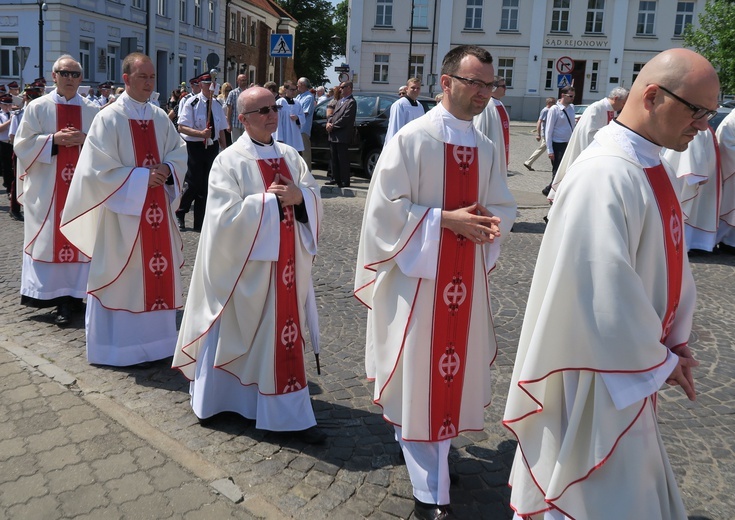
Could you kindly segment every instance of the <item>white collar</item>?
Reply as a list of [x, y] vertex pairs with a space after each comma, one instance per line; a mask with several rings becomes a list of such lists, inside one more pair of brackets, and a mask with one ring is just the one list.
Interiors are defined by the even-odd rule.
[[74, 105], [81, 106], [82, 104], [81, 97], [78, 93], [69, 100], [68, 100], [63, 96], [59, 95], [58, 90], [51, 91], [52, 98], [56, 104], [70, 105]]
[[121, 104], [130, 119], [139, 120], [148, 120], [152, 119], [153, 111], [149, 103], [147, 102], [140, 102], [134, 99], [125, 92], [120, 95], [117, 102]]
[[447, 143], [460, 146], [477, 147], [477, 139], [472, 120], [467, 121], [458, 119], [447, 110], [442, 103], [438, 103], [428, 114], [432, 122], [438, 130], [441, 140]]

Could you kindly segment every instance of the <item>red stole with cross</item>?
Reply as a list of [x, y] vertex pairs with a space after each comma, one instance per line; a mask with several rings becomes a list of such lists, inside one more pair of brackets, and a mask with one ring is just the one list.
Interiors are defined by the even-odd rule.
[[[460, 409], [467, 354], [467, 349], [473, 294], [476, 246], [464, 237], [442, 228], [441, 232], [434, 304], [431, 350], [430, 405], [430, 441], [434, 442], [455, 437], [458, 433]], [[478, 200], [478, 148], [445, 144], [444, 185], [444, 197], [442, 209], [451, 210], [469, 206]]]
[[662, 333], [661, 342], [664, 343], [670, 332], [674, 322], [677, 308], [680, 300], [683, 272], [683, 239], [684, 227], [681, 209], [677, 196], [669, 180], [667, 173], [662, 164], [653, 167], [643, 169], [651, 186], [661, 216], [664, 233], [664, 241], [667, 270], [667, 300], [666, 309], [662, 323]]
[[[146, 312], [160, 310], [175, 309], [175, 279], [173, 258], [169, 227], [170, 216], [164, 186], [148, 187], [145, 201], [142, 209], [138, 237], [140, 242], [143, 271], [144, 307]], [[129, 120], [131, 132], [136, 166], [145, 168], [159, 164], [160, 160], [154, 124], [153, 120], [134, 120]]]
[[505, 108], [502, 104], [495, 104], [502, 124], [504, 145], [505, 149], [506, 165], [510, 164], [509, 163], [509, 147], [510, 143], [509, 126], [509, 117], [507, 112]]
[[[296, 284], [295, 225], [293, 206], [283, 206], [284, 219], [280, 223], [279, 259], [275, 264], [276, 303], [275, 307], [275, 335], [274, 362], [275, 388], [276, 394], [284, 394], [306, 388], [306, 378], [303, 353], [304, 343], [302, 335]], [[266, 188], [274, 182], [277, 173], [284, 178], [293, 179], [284, 158], [276, 159], [261, 159], [257, 161], [264, 184]]]
[[[53, 258], [52, 263], [62, 263], [77, 262], [79, 251], [61, 232], [59, 225], [71, 182], [80, 153], [80, 146], [57, 146], [56, 169], [54, 193], [54, 207], [55, 215], [53, 235]], [[56, 104], [56, 127], [57, 131], [68, 128], [82, 129], [81, 106]]]

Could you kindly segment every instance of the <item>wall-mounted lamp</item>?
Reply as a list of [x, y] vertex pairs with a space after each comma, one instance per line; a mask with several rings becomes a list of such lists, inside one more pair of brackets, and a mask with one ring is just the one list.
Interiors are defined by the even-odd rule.
[[618, 57], [614, 58], [614, 63], [617, 64], [618, 62], [618, 58], [616, 58]]
[[534, 55], [534, 61], [537, 61], [538, 57], [537, 55]]
[[173, 62], [173, 61], [175, 57], [175, 53], [173, 52], [171, 52], [169, 56], [169, 61], [170, 63]]

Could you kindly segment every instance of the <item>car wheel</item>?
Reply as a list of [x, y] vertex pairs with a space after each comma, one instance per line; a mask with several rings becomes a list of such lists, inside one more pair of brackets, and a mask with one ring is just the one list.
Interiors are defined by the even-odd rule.
[[376, 165], [380, 155], [382, 149], [375, 148], [368, 151], [365, 155], [363, 167], [365, 172], [368, 179], [371, 179]]

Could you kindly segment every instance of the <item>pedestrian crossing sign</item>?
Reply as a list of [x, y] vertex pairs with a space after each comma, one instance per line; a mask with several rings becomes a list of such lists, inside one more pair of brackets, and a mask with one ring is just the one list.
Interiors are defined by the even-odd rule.
[[290, 58], [293, 57], [293, 34], [281, 34], [277, 33], [270, 35], [270, 57]]
[[573, 85], [572, 84], [572, 75], [570, 74], [558, 74], [558, 78], [557, 85], [558, 88], [562, 88]]

